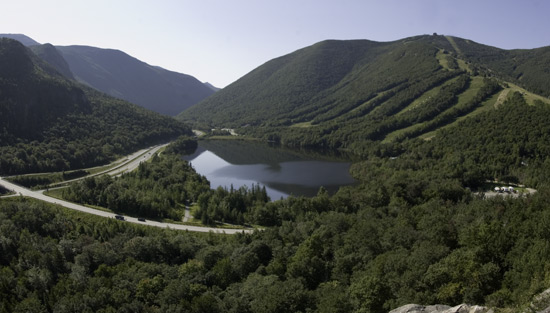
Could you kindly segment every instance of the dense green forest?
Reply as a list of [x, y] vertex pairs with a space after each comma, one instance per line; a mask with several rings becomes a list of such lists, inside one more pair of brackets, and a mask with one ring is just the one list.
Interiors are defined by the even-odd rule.
[[1, 38], [0, 45], [0, 174], [5, 175], [34, 172], [60, 171], [104, 164], [120, 156], [134, 151], [139, 148], [170, 140], [180, 135], [192, 133], [188, 127], [172, 119], [146, 110], [124, 101], [109, 97], [92, 89], [66, 79], [17, 41]]
[[195, 173], [187, 163], [179, 160], [178, 156], [172, 155], [164, 155], [160, 157], [155, 155], [150, 163], [141, 163], [135, 171], [124, 174], [116, 179], [108, 175], [87, 178], [71, 185], [68, 189], [63, 189], [63, 198], [75, 202], [100, 206], [110, 209], [115, 212], [150, 218], [180, 220], [183, 214], [181, 206], [187, 201], [192, 202], [197, 200], [200, 194], [209, 190], [209, 184], [205, 178]]
[[219, 222], [242, 224], [248, 223], [261, 224], [262, 220], [258, 219], [254, 212], [262, 209], [269, 200], [264, 188], [256, 186], [227, 189], [220, 187], [216, 190], [211, 190], [210, 185], [206, 178], [197, 174], [189, 163], [181, 159], [181, 154], [196, 147], [196, 141], [189, 138], [182, 137], [167, 147], [162, 154], [155, 155], [150, 162], [140, 164], [138, 168], [134, 171], [115, 178], [106, 175], [87, 178], [81, 181], [71, 184], [69, 188], [63, 190], [62, 198], [75, 202], [99, 206], [110, 209], [115, 212], [156, 219], [168, 219], [180, 221], [183, 216], [185, 206], [197, 201], [199, 206], [195, 214], [195, 218], [202, 221], [204, 225], [213, 225]]
[[[533, 106], [527, 105], [521, 94], [515, 93], [496, 110], [477, 115], [441, 132], [429, 141], [412, 139], [397, 143], [386, 143], [371, 141], [362, 152], [363, 160], [355, 162], [350, 170], [353, 176], [362, 183], [358, 186], [351, 188], [348, 201], [354, 205], [388, 205], [394, 192], [409, 205], [419, 204], [436, 199], [457, 202], [470, 196], [471, 192], [487, 190], [487, 181], [499, 181], [503, 183], [523, 183], [535, 188], [546, 185], [550, 170], [547, 157], [550, 153], [548, 145], [550, 130], [546, 118], [550, 113], [550, 106], [541, 103]], [[192, 169], [187, 163], [171, 152], [176, 145], [170, 145], [162, 156], [153, 158], [152, 163], [142, 164], [135, 173], [126, 174], [119, 178], [92, 178], [71, 186], [66, 192], [67, 198], [75, 201], [107, 207], [113, 210], [152, 217], [168, 217], [165, 213], [173, 208], [176, 203], [197, 202], [200, 208], [195, 215], [206, 224], [217, 221], [241, 224], [278, 225], [290, 213], [272, 208], [263, 190], [255, 185], [250, 188], [209, 190], [207, 181], [192, 173]], [[163, 202], [165, 209], [146, 212], [146, 208], [157, 207]], [[147, 193], [151, 194], [136, 202], [135, 198]], [[230, 159], [238, 164], [238, 155]], [[126, 197], [124, 201], [112, 200]], [[269, 156], [263, 161], [269, 163]], [[314, 211], [322, 210], [313, 206]]]
[[254, 70], [218, 93], [185, 111], [179, 116], [190, 123], [205, 122], [214, 126], [237, 127], [248, 124], [252, 126], [265, 125], [288, 125], [309, 120], [328, 112], [333, 108], [342, 109], [346, 112], [368, 101], [380, 93], [391, 91], [429, 77], [440, 68], [434, 56], [438, 49], [419, 41], [411, 41], [406, 47], [402, 42], [390, 44], [381, 43], [364, 40], [354, 41], [325, 41], [270, 61]]
[[[269, 203], [257, 187], [246, 190], [209, 190], [205, 179], [193, 174], [188, 164], [173, 153], [163, 153], [133, 172], [118, 178], [96, 178], [71, 186], [72, 193], [103, 199], [118, 195], [135, 195], [136, 203], [125, 207], [141, 208], [139, 202], [150, 198], [149, 209], [161, 198], [170, 201], [196, 200], [207, 217], [259, 224], [266, 227], [252, 234], [229, 236], [156, 230], [69, 212], [30, 201], [15, 199], [2, 201], [2, 276], [5, 311], [22, 310], [27, 306], [55, 312], [88, 310], [98, 312], [138, 310], [156, 312], [384, 312], [408, 303], [480, 304], [516, 311], [522, 310], [536, 294], [549, 287], [550, 191], [547, 178], [549, 173], [547, 117], [550, 107], [543, 104], [529, 107], [518, 92], [496, 110], [464, 121], [428, 141], [413, 139], [398, 144], [373, 143], [368, 159], [353, 165], [352, 173], [362, 181], [359, 186], [345, 187], [331, 197], [323, 189], [313, 198], [293, 197]], [[503, 196], [486, 199], [473, 191], [488, 179], [526, 182], [538, 189], [537, 193], [516, 198]], [[111, 185], [83, 190], [86, 186], [103, 182]], [[95, 190], [103, 194], [90, 195]]]
[[0, 200], [0, 283], [1, 312], [63, 312], [86, 311], [95, 312], [130, 311], [153, 312], [383, 312], [407, 303], [437, 303], [456, 304], [464, 302], [518, 309], [534, 295], [548, 286], [550, 251], [547, 243], [550, 238], [549, 191], [542, 187], [534, 197], [484, 200], [469, 196], [455, 202], [435, 198], [414, 206], [405, 202], [397, 189], [389, 191], [388, 201], [351, 201], [346, 190], [331, 198], [322, 193], [314, 198], [291, 198], [266, 204], [271, 211], [281, 215], [280, 225], [248, 235], [230, 236], [181, 232], [152, 228], [76, 213], [25, 199]]
[[547, 70], [550, 65], [550, 47], [544, 47], [526, 50], [527, 49], [504, 50], [484, 45], [468, 40], [462, 38], [452, 37], [452, 40], [455, 44], [456, 49], [455, 53], [469, 62], [481, 73], [493, 76], [497, 75], [509, 81], [522, 85], [529, 91], [548, 97], [550, 96], [550, 92], [548, 89], [548, 72]]
[[388, 42], [376, 42], [365, 40], [338, 41], [332, 40], [324, 41], [272, 60], [260, 66], [224, 89], [179, 115], [180, 119], [208, 131], [213, 128], [234, 128], [238, 134], [280, 143], [286, 146], [346, 150], [359, 155], [379, 141], [400, 143], [411, 138], [429, 137], [461, 120], [495, 108], [505, 100], [507, 95], [518, 91], [528, 96], [530, 105], [536, 99], [550, 104], [546, 83], [550, 78], [545, 65], [550, 62], [550, 48], [526, 50], [504, 50], [449, 36], [425, 35]]
[[410, 175], [433, 175], [428, 179], [423, 178], [424, 181], [433, 181], [434, 177], [457, 179], [462, 186], [476, 189], [487, 180], [496, 180], [514, 182], [522, 182], [530, 186], [543, 186], [547, 184], [548, 167], [549, 139], [550, 126], [545, 118], [550, 112], [550, 106], [542, 103], [533, 106], [527, 105], [521, 94], [515, 93], [497, 109], [484, 113], [458, 123], [456, 127], [451, 127], [443, 130], [435, 137], [428, 141], [415, 139], [396, 144], [373, 144], [363, 152], [369, 156], [365, 161], [354, 164], [352, 171], [356, 177], [368, 181], [377, 177], [376, 173], [387, 167], [406, 172]]
[[[526, 91], [536, 91], [545, 74], [532, 69], [526, 55], [544, 56], [546, 50], [504, 52], [460, 39], [441, 36], [421, 36], [390, 43], [327, 41], [267, 63], [211, 99], [241, 101], [226, 118], [210, 101], [204, 107], [213, 115], [200, 117], [196, 125], [228, 122], [241, 127], [238, 133], [291, 146], [348, 150], [358, 158], [349, 171], [360, 183], [344, 187], [332, 196], [322, 187], [314, 198], [292, 197], [272, 202], [260, 186], [211, 190], [207, 179], [197, 174], [180, 155], [198, 147], [194, 138], [182, 137], [134, 171], [115, 178], [100, 176], [71, 184], [62, 195], [72, 201], [102, 206], [117, 212], [156, 219], [181, 219], [184, 205], [196, 202], [195, 217], [208, 225], [220, 222], [262, 225], [252, 233], [229, 236], [160, 229], [80, 213], [22, 197], [0, 199], [0, 312], [385, 312], [408, 303], [456, 305], [462, 303], [486, 305], [503, 312], [526, 311], [534, 296], [550, 287], [550, 123], [550, 106]], [[0, 45], [0, 56], [8, 52], [23, 59], [21, 63], [0, 63], [1, 83], [13, 87], [24, 68], [34, 74], [17, 86], [62, 90], [59, 108], [43, 113], [55, 115], [45, 124], [32, 115], [24, 116], [25, 129], [4, 120], [0, 164], [10, 171], [64, 169], [99, 163], [141, 145], [189, 132], [186, 126], [67, 82], [9, 40]], [[520, 192], [485, 198], [483, 193], [496, 184], [513, 184]], [[19, 95], [4, 97], [0, 109], [20, 110], [11, 104]], [[244, 98], [268, 107], [250, 111]], [[38, 161], [43, 146], [56, 153]], [[247, 84], [258, 84], [258, 94], [250, 94]], [[526, 195], [519, 184], [538, 189]], [[507, 81], [524, 84], [518, 90], [508, 86]], [[334, 61], [334, 71], [323, 70]], [[53, 103], [44, 90], [45, 103]], [[521, 67], [523, 79], [514, 76]], [[238, 164], [239, 154], [230, 158]], [[300, 82], [311, 81], [315, 88]]]

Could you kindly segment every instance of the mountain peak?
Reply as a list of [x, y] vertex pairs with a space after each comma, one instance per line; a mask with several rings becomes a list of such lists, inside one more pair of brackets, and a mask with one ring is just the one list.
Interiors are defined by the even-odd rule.
[[38, 45], [41, 44], [37, 42], [31, 38], [23, 34], [0, 34], [0, 39], [1, 37], [13, 39], [18, 41], [22, 43], [23, 45], [28, 46]]
[[[290, 145], [339, 148], [370, 141], [397, 142], [421, 136], [432, 136], [439, 129], [471, 115], [481, 106], [493, 107], [501, 90], [505, 88], [501, 103], [514, 85], [525, 93], [532, 92], [530, 98], [548, 102], [550, 75], [541, 64], [548, 64], [550, 57], [550, 47], [528, 50], [504, 50], [457, 37], [438, 35], [421, 35], [388, 42], [378, 42], [366, 40], [326, 40], [269, 61], [180, 115], [182, 120], [215, 128], [232, 128], [245, 127], [248, 134]], [[359, 128], [363, 131], [361, 136], [354, 135]]]

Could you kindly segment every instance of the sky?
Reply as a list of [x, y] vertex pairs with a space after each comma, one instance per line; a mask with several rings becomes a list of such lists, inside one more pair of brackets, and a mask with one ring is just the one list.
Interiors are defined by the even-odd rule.
[[57, 45], [84, 45], [121, 50], [149, 64], [191, 75], [203, 82], [209, 82], [217, 87], [225, 87], [255, 68], [270, 60], [326, 39], [367, 39], [377, 41], [391, 41], [417, 35], [434, 33], [457, 36], [504, 49], [527, 49], [550, 45], [550, 1], [543, 0], [293, 0], [61, 0], [5, 0], [0, 6], [0, 33], [22, 33], [39, 42]]

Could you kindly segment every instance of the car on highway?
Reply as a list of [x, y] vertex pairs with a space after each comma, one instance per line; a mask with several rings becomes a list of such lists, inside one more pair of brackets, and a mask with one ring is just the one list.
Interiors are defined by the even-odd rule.
[[138, 221], [143, 222], [147, 221], [143, 218], [138, 218]]
[[124, 216], [120, 215], [115, 215], [115, 218], [118, 220], [124, 221], [125, 220]]

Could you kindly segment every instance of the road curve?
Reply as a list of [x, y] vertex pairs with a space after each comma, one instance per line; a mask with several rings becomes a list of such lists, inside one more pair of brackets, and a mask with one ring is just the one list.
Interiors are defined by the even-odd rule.
[[133, 171], [138, 167], [140, 163], [149, 160], [156, 153], [162, 148], [168, 145], [168, 143], [164, 144], [158, 145], [148, 149], [141, 150], [128, 157], [129, 162], [122, 164], [122, 165], [106, 171], [104, 172], [112, 176], [116, 176]]
[[140, 163], [148, 160], [159, 150], [164, 147], [170, 143], [166, 143], [137, 151], [132, 154], [127, 156], [122, 159], [124, 161], [118, 160], [113, 163], [119, 163], [118, 165], [96, 173], [73, 179], [50, 184], [50, 187], [52, 187], [64, 185], [91, 177], [107, 174], [111, 176], [119, 176], [124, 173], [130, 172], [137, 168]]
[[[0, 178], [0, 185], [2, 185], [6, 188], [13, 191], [19, 195], [30, 197], [47, 202], [59, 205], [71, 209], [108, 218], [114, 218], [116, 214], [91, 208], [85, 206], [54, 198], [22, 187]], [[138, 219], [133, 217], [124, 216], [126, 222], [129, 222], [138, 224], [163, 228], [192, 231], [195, 232], [209, 232], [229, 234], [244, 233], [249, 233], [253, 230], [231, 229], [226, 229], [185, 225], [159, 222], [147, 220], [144, 222], [138, 221]]]

